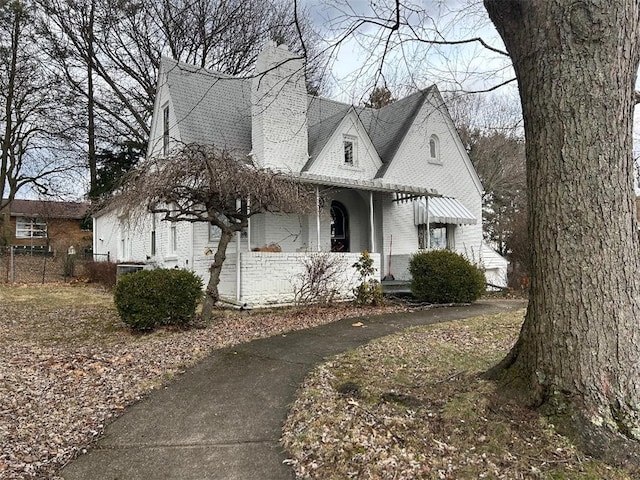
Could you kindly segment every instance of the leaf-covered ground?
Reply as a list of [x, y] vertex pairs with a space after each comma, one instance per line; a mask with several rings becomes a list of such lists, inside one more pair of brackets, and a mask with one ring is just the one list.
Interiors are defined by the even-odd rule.
[[484, 317], [413, 329], [374, 341], [356, 350], [339, 356], [315, 369], [300, 388], [285, 426], [282, 440], [291, 457], [288, 461], [294, 468], [299, 479], [341, 480], [346, 479], [541, 479], [631, 479], [631, 475], [583, 456], [543, 418], [500, 395], [493, 383], [481, 379], [478, 374], [497, 362], [514, 342], [523, 318], [523, 312]]
[[248, 312], [220, 311], [218, 320], [205, 328], [182, 330], [167, 328], [143, 335], [133, 333], [121, 323], [113, 306], [111, 294], [82, 285], [70, 286], [0, 286], [0, 479], [53, 478], [61, 467], [100, 435], [107, 421], [150, 390], [157, 387], [214, 349], [284, 332], [327, 323], [350, 316], [405, 309], [400, 305], [367, 310], [345, 305], [329, 308], [287, 309]]

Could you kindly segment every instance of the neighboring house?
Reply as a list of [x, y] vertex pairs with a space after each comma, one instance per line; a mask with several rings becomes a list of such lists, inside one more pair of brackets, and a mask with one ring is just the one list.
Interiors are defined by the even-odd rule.
[[[81, 202], [68, 202], [15, 199], [8, 206], [0, 211], [4, 243], [15, 246], [19, 249], [26, 251], [57, 253], [68, 253], [71, 246], [74, 252], [79, 253], [92, 246], [92, 232], [86, 228], [86, 217], [89, 205]], [[3, 199], [1, 204], [5, 205], [9, 200]]]
[[[314, 185], [324, 200], [317, 215], [288, 215], [262, 214], [252, 217], [249, 226], [228, 249], [219, 289], [225, 300], [249, 306], [291, 302], [307, 258], [328, 251], [344, 261], [343, 293], [350, 293], [355, 277], [352, 266], [364, 249], [370, 251], [381, 279], [390, 273], [397, 279], [408, 279], [408, 257], [422, 248], [449, 248], [479, 262], [482, 255], [482, 185], [464, 149], [437, 88], [433, 86], [377, 110], [350, 105], [306, 94], [303, 63], [284, 47], [269, 43], [259, 56], [253, 78], [236, 78], [162, 58], [147, 156], [163, 156], [184, 144], [212, 144], [232, 151], [244, 151], [260, 166], [284, 172]], [[94, 252], [122, 262], [142, 262], [170, 268], [189, 268], [208, 280], [208, 270], [217, 242], [217, 230], [204, 224], [160, 222], [160, 215], [149, 215], [146, 222], [132, 224], [108, 208], [94, 218]], [[265, 251], [279, 249], [265, 247], [276, 243], [281, 252]]]

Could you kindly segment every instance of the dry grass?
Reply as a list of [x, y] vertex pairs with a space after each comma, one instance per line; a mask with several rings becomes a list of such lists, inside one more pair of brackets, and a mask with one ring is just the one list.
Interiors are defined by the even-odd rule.
[[345, 317], [404, 309], [399, 306], [364, 310], [349, 306], [326, 308], [246, 312], [220, 311], [216, 322], [203, 328], [187, 330], [164, 328], [145, 335], [132, 333], [118, 318], [109, 293], [83, 285], [27, 285], [23, 286], [0, 286], [0, 479], [56, 478], [56, 471], [101, 434], [107, 421], [121, 412], [127, 406], [197, 361], [214, 349], [293, 330], [327, 323]]
[[523, 311], [413, 329], [375, 341], [352, 352], [341, 355], [316, 369], [301, 387], [284, 429], [283, 442], [291, 456], [290, 461], [300, 479], [523, 479], [630, 479], [628, 472], [615, 469], [582, 455], [543, 418], [533, 412], [502, 397], [493, 383], [482, 380], [478, 375], [502, 357], [514, 342], [523, 317]]

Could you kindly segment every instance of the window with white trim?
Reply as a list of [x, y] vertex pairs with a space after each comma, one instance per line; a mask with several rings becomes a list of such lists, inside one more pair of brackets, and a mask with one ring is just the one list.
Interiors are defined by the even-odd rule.
[[427, 229], [427, 224], [422, 224], [418, 225], [418, 244], [419, 249], [426, 249], [428, 248], [433, 250], [448, 249], [454, 249], [454, 230], [455, 226], [442, 223], [430, 223]]
[[154, 212], [152, 215], [152, 220], [151, 241], [151, 256], [155, 256], [156, 254], [156, 247], [157, 249], [156, 240], [156, 230], [157, 226], [156, 221], [156, 216]]
[[210, 242], [214, 242], [219, 241], [219, 240], [221, 236], [221, 229], [217, 226], [213, 224], [209, 223], [209, 240]]
[[345, 136], [343, 140], [344, 160], [344, 165], [349, 166], [354, 166], [357, 164], [356, 151], [356, 139], [353, 137], [349, 137]]
[[429, 162], [434, 163], [441, 163], [440, 152], [440, 146], [438, 137], [435, 135], [431, 135], [429, 142]]
[[30, 217], [17, 217], [16, 222], [16, 238], [47, 238], [47, 222], [41, 219]]
[[163, 109], [163, 155], [167, 155], [169, 151], [169, 107], [167, 104]]
[[169, 237], [170, 250], [170, 254], [175, 254], [177, 251], [177, 245], [178, 241], [177, 234], [177, 227], [176, 222], [170, 222], [170, 233]]

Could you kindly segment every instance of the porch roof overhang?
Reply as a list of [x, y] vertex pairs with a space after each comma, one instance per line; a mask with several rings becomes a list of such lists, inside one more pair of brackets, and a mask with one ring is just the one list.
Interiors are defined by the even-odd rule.
[[325, 175], [311, 174], [304, 172], [298, 177], [301, 182], [310, 183], [318, 185], [348, 188], [374, 192], [383, 192], [401, 194], [400, 198], [406, 199], [410, 199], [422, 197], [440, 197], [441, 195], [434, 189], [396, 184], [384, 182], [380, 179], [366, 180], [326, 176]]
[[477, 223], [477, 218], [460, 202], [457, 199], [448, 197], [439, 197], [435, 198], [429, 198], [428, 202], [420, 200], [414, 203], [414, 221], [415, 225], [431, 223], [440, 223], [449, 224], [468, 225]]

